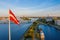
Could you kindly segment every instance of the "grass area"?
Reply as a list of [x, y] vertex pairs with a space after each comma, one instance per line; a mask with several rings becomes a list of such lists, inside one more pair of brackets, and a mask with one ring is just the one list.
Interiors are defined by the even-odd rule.
[[33, 38], [35, 33], [35, 31], [37, 27], [38, 23], [39, 24], [38, 20], [34, 22], [33, 23], [26, 33], [25, 33], [24, 37], [27, 38]]

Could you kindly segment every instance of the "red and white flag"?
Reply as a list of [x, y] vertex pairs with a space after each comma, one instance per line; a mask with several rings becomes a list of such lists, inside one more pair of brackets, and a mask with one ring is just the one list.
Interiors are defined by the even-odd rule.
[[12, 11], [9, 9], [9, 16], [10, 20], [16, 24], [19, 24], [19, 22]]

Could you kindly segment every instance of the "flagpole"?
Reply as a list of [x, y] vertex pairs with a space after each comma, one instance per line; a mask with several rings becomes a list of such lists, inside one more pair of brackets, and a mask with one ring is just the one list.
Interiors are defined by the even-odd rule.
[[11, 36], [10, 25], [10, 13], [9, 15], [9, 40], [11, 40]]
[[19, 23], [12, 11], [9, 9], [9, 40], [11, 40], [11, 33], [10, 24], [10, 20], [14, 22], [15, 24], [19, 24]]

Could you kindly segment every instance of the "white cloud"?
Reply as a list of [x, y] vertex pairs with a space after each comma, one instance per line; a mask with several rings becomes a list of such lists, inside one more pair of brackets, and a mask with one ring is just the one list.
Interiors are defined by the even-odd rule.
[[36, 10], [28, 9], [15, 9], [15, 13], [18, 13], [15, 15], [20, 15], [33, 16], [48, 16], [48, 14], [51, 16], [60, 16], [60, 6], [58, 5], [59, 6], [55, 6], [43, 9], [38, 9], [40, 10], [36, 9], [38, 10], [34, 9]]
[[[8, 16], [8, 12], [9, 8], [14, 12], [16, 16], [24, 16], [22, 15], [31, 16], [47, 16], [49, 14], [53, 16], [60, 16], [60, 5], [57, 5], [52, 7], [40, 9], [36, 9], [41, 6], [31, 7], [27, 8], [17, 7], [16, 7], [14, 3], [14, 5], [4, 2], [0, 2], [0, 5], [7, 7], [5, 9], [3, 8], [0, 9], [0, 16]], [[45, 4], [44, 3], [40, 4], [42, 5], [41, 8], [43, 5], [43, 8]], [[17, 2], [17, 1], [16, 0], [16, 2]]]

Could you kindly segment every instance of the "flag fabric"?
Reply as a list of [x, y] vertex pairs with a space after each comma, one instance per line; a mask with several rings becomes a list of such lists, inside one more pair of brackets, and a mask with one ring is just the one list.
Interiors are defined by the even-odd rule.
[[19, 22], [12, 11], [9, 9], [9, 15], [10, 21], [14, 22], [15, 24], [19, 24]]

